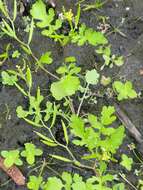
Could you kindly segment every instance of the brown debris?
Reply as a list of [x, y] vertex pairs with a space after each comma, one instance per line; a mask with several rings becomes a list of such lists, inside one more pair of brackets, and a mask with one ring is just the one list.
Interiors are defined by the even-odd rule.
[[17, 185], [21, 186], [25, 185], [25, 178], [19, 169], [15, 166], [9, 167], [11, 168], [6, 168], [4, 165], [4, 160], [1, 156], [0, 159], [0, 169], [2, 169], [5, 173], [6, 171], [6, 173], [10, 178], [11, 176], [11, 178]]
[[142, 135], [130, 119], [120, 107], [117, 103], [114, 103], [114, 108], [115, 106], [116, 113], [119, 119], [126, 128], [132, 137], [135, 139], [138, 144], [137, 143], [137, 148], [139, 151], [139, 152], [143, 154], [143, 137]]

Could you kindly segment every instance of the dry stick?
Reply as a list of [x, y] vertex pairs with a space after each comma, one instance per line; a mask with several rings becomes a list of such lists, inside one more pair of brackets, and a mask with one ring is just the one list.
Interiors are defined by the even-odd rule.
[[5, 172], [6, 172], [7, 175], [11, 177], [11, 178], [16, 184], [20, 186], [25, 185], [25, 178], [19, 169], [15, 166], [9, 167], [11, 168], [6, 168], [4, 165], [4, 160], [1, 156], [0, 158], [0, 169], [1, 169]]
[[140, 146], [139, 149], [140, 152], [143, 153], [143, 145], [142, 147], [143, 143], [143, 137], [139, 131], [132, 122], [129, 118], [120, 107], [117, 103], [114, 102], [114, 106], [116, 111], [116, 113], [119, 119], [123, 124], [129, 132], [130, 133], [132, 137], [134, 137], [137, 142], [137, 144], [138, 142]]

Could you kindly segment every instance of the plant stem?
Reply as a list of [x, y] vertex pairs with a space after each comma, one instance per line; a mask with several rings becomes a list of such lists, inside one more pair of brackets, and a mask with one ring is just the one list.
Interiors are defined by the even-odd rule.
[[56, 79], [60, 79], [58, 77], [43, 67], [36, 56], [34, 55], [29, 45], [22, 41], [16, 36], [15, 35], [15, 40], [25, 47], [29, 50], [32, 57], [36, 62], [37, 64], [38, 62], [38, 66], [49, 75]]
[[77, 116], [79, 116], [82, 105], [85, 98], [86, 94], [88, 90], [89, 84], [87, 84], [87, 85], [84, 92], [83, 96], [80, 103], [79, 108], [78, 106]]
[[123, 180], [126, 181], [133, 189], [138, 190], [130, 181], [127, 181], [129, 180], [125, 177], [123, 177], [125, 176], [121, 173], [118, 174], [122, 177], [121, 178], [125, 179]]
[[75, 111], [72, 100], [70, 97], [68, 97], [69, 105], [72, 113], [75, 114]]

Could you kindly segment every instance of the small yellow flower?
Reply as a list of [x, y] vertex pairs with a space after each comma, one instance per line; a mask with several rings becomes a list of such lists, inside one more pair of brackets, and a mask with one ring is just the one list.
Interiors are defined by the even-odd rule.
[[74, 15], [73, 14], [72, 9], [68, 10], [70, 11], [64, 13], [65, 18], [69, 21], [72, 21]]
[[107, 152], [104, 152], [102, 156], [102, 160], [105, 161], [109, 160], [110, 157]]

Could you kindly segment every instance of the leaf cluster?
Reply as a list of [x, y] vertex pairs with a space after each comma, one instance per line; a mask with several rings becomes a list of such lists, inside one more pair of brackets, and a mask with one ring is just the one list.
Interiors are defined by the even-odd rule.
[[1, 151], [1, 155], [4, 159], [4, 163], [5, 167], [9, 168], [14, 165], [20, 166], [23, 165], [23, 161], [21, 160], [21, 156], [26, 158], [27, 163], [31, 165], [35, 163], [35, 157], [37, 156], [41, 156], [43, 153], [44, 152], [40, 149], [36, 148], [36, 146], [34, 144], [30, 143], [25, 143], [25, 150], [23, 150], [20, 154], [20, 151], [18, 150], [13, 150], [7, 151], [5, 150]]
[[123, 83], [119, 81], [115, 81], [113, 84], [113, 88], [118, 95], [117, 98], [119, 101], [126, 99], [133, 99], [137, 97], [137, 93], [136, 92], [133, 88], [133, 86], [131, 82], [129, 81], [125, 81], [127, 82]]
[[112, 126], [108, 127], [110, 125], [116, 120], [116, 116], [114, 115], [115, 111], [114, 107], [110, 106], [104, 106], [102, 109], [100, 118], [94, 115], [90, 114], [89, 114], [86, 122], [81, 118], [75, 115], [74, 114], [71, 118], [71, 124], [70, 122], [71, 133], [74, 134], [75, 138], [73, 141], [74, 144], [81, 146], [86, 146], [91, 153], [91, 155], [83, 157], [86, 159], [95, 158], [96, 158], [104, 160], [108, 160], [111, 159], [111, 154], [117, 153], [116, 152], [116, 151], [122, 143], [124, 136], [125, 136], [124, 131], [124, 126], [119, 126], [118, 128], [110, 127]]

